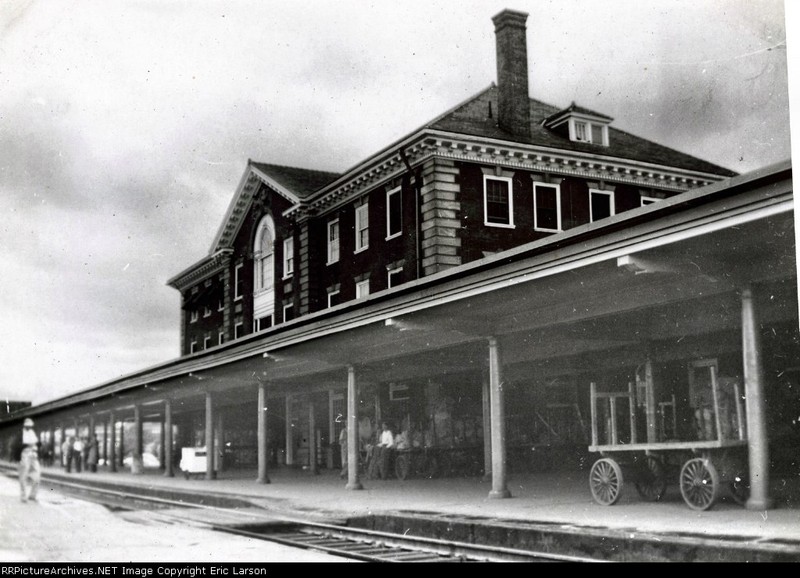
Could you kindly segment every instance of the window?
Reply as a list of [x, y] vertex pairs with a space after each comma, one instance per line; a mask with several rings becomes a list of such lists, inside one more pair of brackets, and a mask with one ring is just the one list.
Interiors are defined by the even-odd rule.
[[575, 140], [578, 141], [591, 142], [591, 138], [586, 135], [590, 134], [587, 128], [587, 123], [580, 121], [574, 121], [575, 133]]
[[283, 245], [283, 261], [284, 279], [292, 275], [294, 270], [294, 241], [293, 236], [284, 240]]
[[219, 332], [218, 337], [218, 344], [220, 345], [224, 343], [225, 339], [225, 333], [223, 332]]
[[207, 349], [211, 347], [211, 336], [209, 335], [207, 336], [205, 336], [203, 346], [204, 349]]
[[339, 258], [339, 219], [331, 220], [327, 225], [327, 264], [338, 262]]
[[256, 292], [271, 290], [274, 285], [274, 252], [275, 230], [273, 221], [270, 215], [266, 215], [259, 224], [253, 249], [254, 257], [254, 266], [255, 288]]
[[642, 196], [641, 195], [640, 201], [642, 206], [653, 204], [659, 201], [660, 199], [652, 197]]
[[614, 191], [605, 191], [589, 189], [590, 205], [590, 221], [592, 222], [609, 217], [615, 214], [614, 199]]
[[190, 344], [190, 354], [194, 354], [197, 350], [197, 342], [196, 340], [192, 340]]
[[339, 304], [339, 298], [340, 290], [329, 290], [327, 294], [327, 298], [328, 308], [330, 308], [338, 304]]
[[212, 311], [210, 307], [206, 305], [205, 307], [204, 305], [204, 310], [203, 317], [208, 317], [211, 315]]
[[223, 298], [219, 298], [218, 303], [218, 311], [223, 311], [224, 309], [224, 300]]
[[244, 329], [243, 322], [240, 321], [235, 324], [235, 329], [234, 338], [236, 339], [240, 338], [243, 334]]
[[588, 120], [570, 119], [569, 125], [570, 133], [570, 139], [577, 142], [583, 142], [606, 146], [608, 145], [608, 130], [607, 125], [599, 122], [589, 122]]
[[399, 401], [406, 400], [410, 399], [409, 388], [407, 384], [397, 383], [391, 382], [389, 385], [389, 397], [390, 401]]
[[514, 227], [513, 216], [513, 199], [512, 182], [511, 178], [505, 177], [492, 177], [484, 175], [484, 211], [485, 223], [487, 226], [510, 227]]
[[387, 232], [386, 239], [388, 240], [398, 236], [402, 233], [402, 189], [398, 187], [387, 192], [386, 199], [386, 224]]
[[370, 290], [369, 283], [369, 279], [356, 283], [356, 299], [360, 299], [365, 297], [369, 295]]
[[396, 267], [388, 270], [387, 275], [387, 284], [388, 288], [394, 287], [402, 283], [402, 277], [403, 267]]
[[242, 272], [243, 264], [237, 264], [235, 267], [234, 282], [235, 290], [235, 294], [234, 299], [238, 300], [242, 299], [243, 293], [243, 279]]
[[257, 332], [265, 330], [273, 326], [273, 315], [271, 314], [266, 316], [258, 318], [254, 322], [254, 330]]
[[283, 318], [284, 322], [290, 321], [294, 318], [293, 309], [293, 304], [288, 304], [283, 306]]
[[[274, 222], [271, 215], [267, 214], [262, 218], [257, 227], [253, 245], [253, 252], [254, 266], [253, 271], [254, 279], [252, 311], [254, 328], [256, 319], [272, 315], [275, 307], [275, 280], [277, 266], [275, 262], [275, 242], [276, 238]], [[286, 245], [284, 241], [284, 256], [286, 255]], [[286, 262], [284, 258], [283, 267], [285, 272]], [[293, 252], [287, 253], [293, 258]]]
[[199, 312], [195, 310], [192, 310], [190, 314], [190, 323], [194, 323], [194, 322], [198, 321], [199, 316]]
[[560, 197], [560, 185], [556, 185], [539, 183], [534, 183], [534, 227], [536, 231], [557, 232], [561, 230]]
[[368, 248], [369, 242], [369, 221], [368, 204], [364, 203], [356, 208], [355, 217], [355, 231], [356, 235], [355, 246], [355, 251], [358, 252]]

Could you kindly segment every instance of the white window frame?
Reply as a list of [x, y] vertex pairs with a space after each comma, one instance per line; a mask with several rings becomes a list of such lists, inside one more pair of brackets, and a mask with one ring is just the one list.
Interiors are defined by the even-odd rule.
[[197, 342], [196, 340], [192, 340], [190, 343], [190, 354], [193, 354], [197, 352]]
[[223, 332], [219, 332], [218, 335], [218, 345], [220, 345], [224, 343], [225, 337], [225, 333]]
[[[327, 265], [328, 265], [338, 262], [340, 257], [340, 236], [339, 219], [337, 218], [327, 222]], [[332, 230], [335, 226], [336, 234], [335, 239], [332, 239], [331, 234]]]
[[[386, 235], [385, 240], [393, 239], [402, 235], [403, 229], [403, 216], [402, 193], [402, 187], [399, 186], [386, 192]], [[393, 233], [390, 231], [391, 221], [391, 204], [390, 200], [393, 195], [400, 195], [399, 221], [400, 223], [398, 231]]]
[[387, 287], [390, 288], [398, 286], [392, 284], [392, 276], [402, 273], [404, 267], [401, 266], [393, 268], [387, 270]]
[[[355, 208], [355, 253], [359, 253], [369, 248], [369, 205], [367, 201]], [[362, 246], [361, 242], [361, 231], [366, 231], [366, 240]], [[364, 221], [367, 224], [364, 226]]]
[[199, 312], [196, 310], [191, 310], [190, 313], [190, 323], [194, 323], [198, 321], [199, 317]]
[[[561, 198], [560, 184], [555, 184], [537, 181], [533, 183], [533, 205], [534, 227], [535, 231], [555, 233], [562, 231]], [[551, 188], [555, 188], [556, 192], [556, 205], [557, 227], [556, 229], [552, 229], [539, 226], [538, 222], [537, 199], [537, 190], [538, 186]]]
[[327, 291], [327, 307], [329, 308], [333, 307], [332, 303], [332, 298], [340, 294], [340, 290], [335, 290], [331, 291]]
[[[570, 118], [568, 126], [570, 140], [574, 142], [580, 142], [608, 146], [608, 125], [593, 121], [586, 118]], [[601, 141], [595, 143], [593, 129], [595, 128], [599, 129], [601, 133]], [[579, 132], [578, 125], [584, 125], [584, 138], [579, 138]]]
[[286, 279], [292, 276], [294, 272], [294, 237], [289, 237], [283, 241], [283, 279]]
[[218, 302], [218, 307], [217, 311], [223, 311], [224, 309], [224, 298], [220, 298]]
[[[254, 332], [260, 332], [273, 327], [275, 325], [274, 314], [270, 313], [254, 319]], [[271, 324], [267, 327], [262, 327], [262, 320], [266, 320], [264, 319], [269, 319]]]
[[[243, 336], [244, 336], [243, 329], [244, 325], [242, 321], [235, 323], [234, 330], [234, 339], [237, 339]], [[241, 329], [241, 331], [238, 330]], [[239, 334], [238, 336], [236, 335]]]
[[[489, 227], [508, 228], [515, 228], [514, 222], [513, 181], [511, 177], [507, 177], [488, 175], [484, 175], [483, 186], [484, 225]], [[488, 181], [502, 181], [507, 183], [508, 189], [508, 223], [494, 223], [488, 221]]]
[[595, 220], [594, 216], [592, 213], [592, 195], [599, 195], [608, 197], [609, 209], [609, 216], [615, 215], [615, 196], [614, 191], [595, 189], [589, 188], [589, 200], [590, 222], [594, 222]]
[[294, 305], [295, 304], [292, 303], [285, 305], [283, 307], [283, 322], [286, 323], [287, 319], [286, 314], [288, 310], [293, 310]]
[[[370, 279], [365, 279], [367, 280], [360, 281], [356, 283], [356, 299], [361, 299], [367, 297], [370, 293], [369, 294], [370, 288]], [[364, 288], [366, 288], [366, 293], [364, 293]]]
[[212, 312], [211, 308], [207, 305], [205, 305], [204, 307], [203, 318], [211, 316]]
[[204, 337], [203, 348], [205, 350], [210, 348], [211, 337], [212, 336], [208, 335]]
[[662, 200], [662, 199], [642, 195], [640, 198], [640, 206], [645, 206], [656, 203]]
[[234, 300], [240, 300], [244, 297], [240, 292], [240, 281], [241, 275], [243, 268], [243, 263], [235, 265], [234, 276]]

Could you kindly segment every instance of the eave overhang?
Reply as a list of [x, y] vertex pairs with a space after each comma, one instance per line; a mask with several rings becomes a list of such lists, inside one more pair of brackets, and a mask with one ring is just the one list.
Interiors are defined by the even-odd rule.
[[223, 270], [232, 251], [228, 249], [218, 251], [201, 260], [170, 279], [168, 280], [166, 284], [182, 292], [199, 282]]

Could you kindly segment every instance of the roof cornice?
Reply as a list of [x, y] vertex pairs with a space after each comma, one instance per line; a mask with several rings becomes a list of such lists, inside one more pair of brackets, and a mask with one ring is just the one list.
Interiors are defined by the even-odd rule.
[[167, 285], [173, 287], [181, 292], [189, 287], [222, 270], [232, 252], [230, 249], [224, 249], [206, 257], [167, 281]]
[[610, 183], [623, 183], [678, 192], [689, 190], [723, 180], [725, 176], [599, 154], [526, 144], [435, 130], [425, 129], [397, 143], [393, 149], [387, 149], [356, 167], [314, 195], [307, 201], [289, 209], [286, 213], [318, 214], [340, 205], [402, 174], [407, 170], [399, 151], [403, 150], [411, 166], [417, 165], [432, 157], [518, 168], [534, 172], [545, 172], [567, 176], [577, 176], [592, 180], [603, 180]]

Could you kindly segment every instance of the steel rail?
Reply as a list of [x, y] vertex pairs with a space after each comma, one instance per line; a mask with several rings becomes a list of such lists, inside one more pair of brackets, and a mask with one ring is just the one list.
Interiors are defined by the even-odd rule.
[[[601, 562], [592, 558], [453, 541], [403, 534], [398, 534], [311, 521], [282, 514], [274, 514], [265, 509], [263, 515], [234, 509], [149, 496], [133, 492], [99, 487], [95, 485], [46, 477], [47, 483], [60, 487], [89, 501], [131, 511], [138, 511], [148, 504], [172, 508], [215, 511], [240, 519], [241, 523], [230, 522], [224, 523], [200, 520], [173, 511], [167, 512], [155, 510], [147, 511], [150, 516], [173, 521], [190, 522], [197, 526], [223, 532], [300, 548], [317, 550], [341, 557], [371, 562], [438, 562], [471, 561], [508, 562], [513, 561], [536, 562]], [[288, 526], [268, 528], [260, 531], [252, 527], [265, 526], [274, 522], [282, 522]]]

